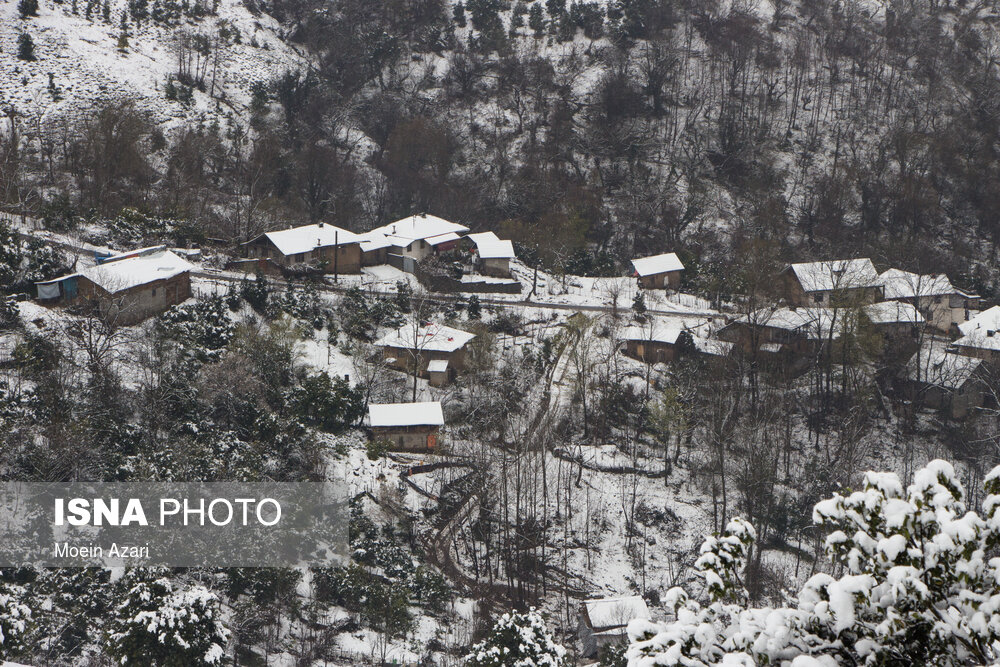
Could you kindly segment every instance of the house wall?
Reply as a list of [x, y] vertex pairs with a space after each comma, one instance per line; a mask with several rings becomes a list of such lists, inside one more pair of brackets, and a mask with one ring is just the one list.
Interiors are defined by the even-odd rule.
[[908, 393], [912, 396], [914, 400], [927, 407], [939, 410], [955, 419], [962, 419], [969, 415], [974, 409], [981, 407], [985, 404], [985, 393], [981, 384], [973, 379], [966, 382], [958, 389], [953, 391], [943, 387], [915, 381], [910, 381], [907, 386]]
[[638, 277], [639, 286], [644, 289], [665, 289], [663, 288], [678, 289], [680, 286], [680, 271], [672, 271], [644, 276]]
[[[465, 349], [463, 348], [450, 353], [438, 351], [423, 351], [419, 352], [420, 366], [417, 374], [422, 377], [428, 377], [427, 367], [431, 360], [447, 360], [449, 364], [449, 376], [452, 380], [457, 373], [465, 369]], [[410, 372], [410, 366], [416, 353], [411, 350], [390, 346], [382, 346], [383, 358], [392, 358], [396, 360], [390, 366], [404, 372]]]
[[438, 448], [440, 444], [439, 433], [439, 426], [419, 426], [371, 427], [372, 439], [379, 440], [384, 439], [389, 441], [391, 451], [423, 452], [432, 451]]
[[326, 262], [326, 273], [333, 273], [336, 256], [337, 271], [344, 274], [359, 273], [362, 265], [362, 255], [360, 245], [356, 243], [342, 244], [338, 246], [322, 246], [304, 253], [285, 255], [277, 249], [267, 237], [262, 237], [247, 245], [247, 254], [252, 258], [265, 258], [287, 267], [295, 264], [315, 262]]
[[782, 291], [787, 302], [792, 305], [804, 307], [815, 306], [830, 307], [832, 298], [835, 292], [845, 300], [856, 300], [860, 304], [874, 303], [882, 299], [882, 287], [845, 288], [834, 290], [823, 290], [806, 293], [795, 275], [790, 269], [781, 275]]
[[626, 340], [625, 354], [630, 357], [648, 363], [668, 363], [674, 361], [677, 355], [676, 345], [655, 341]]
[[914, 304], [931, 326], [944, 333], [951, 333], [955, 331], [958, 325], [970, 319], [972, 314], [978, 305], [978, 299], [971, 299], [959, 294], [945, 295], [922, 297]]
[[371, 266], [380, 265], [388, 263], [387, 256], [388, 252], [388, 248], [380, 248], [378, 249], [361, 253], [361, 266]]
[[506, 278], [511, 277], [510, 266], [510, 262], [508, 258], [488, 258], [481, 261], [479, 269], [482, 274], [495, 277]]
[[165, 311], [172, 306], [181, 303], [191, 297], [190, 272], [185, 272], [171, 278], [148, 283], [111, 295], [83, 275], [78, 280], [78, 296], [72, 303], [85, 304], [96, 304], [102, 317], [114, 318], [120, 323], [126, 325], [134, 324]]
[[954, 351], [965, 356], [979, 358], [996, 365], [1000, 365], [1000, 350], [995, 350], [984, 348], [968, 346], [956, 346]]

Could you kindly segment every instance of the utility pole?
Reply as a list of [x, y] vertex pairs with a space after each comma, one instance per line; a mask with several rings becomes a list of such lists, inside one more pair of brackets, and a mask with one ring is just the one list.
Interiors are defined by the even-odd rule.
[[335, 283], [339, 281], [339, 255], [340, 251], [339, 242], [339, 231], [335, 230], [334, 258], [334, 265]]

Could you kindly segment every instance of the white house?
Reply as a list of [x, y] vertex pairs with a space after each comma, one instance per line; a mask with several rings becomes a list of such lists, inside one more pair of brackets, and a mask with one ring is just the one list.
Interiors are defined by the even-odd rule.
[[432, 323], [423, 323], [418, 326], [410, 322], [390, 332], [374, 343], [382, 349], [383, 356], [389, 365], [405, 372], [415, 372], [421, 376], [427, 376], [433, 386], [441, 386], [454, 379], [456, 375], [464, 369], [465, 359], [465, 347], [476, 335], [471, 333], [443, 325]]
[[359, 273], [361, 264], [360, 236], [348, 230], [322, 223], [307, 225], [264, 233], [243, 244], [244, 252], [249, 258], [268, 259], [284, 266], [307, 263], [322, 263], [328, 273]]
[[121, 324], [131, 324], [160, 313], [191, 297], [190, 273], [194, 266], [164, 246], [154, 246], [110, 256], [100, 263], [77, 272], [51, 280], [36, 283], [39, 300], [45, 303], [70, 305], [86, 303], [96, 306], [103, 317], [113, 317]]
[[582, 646], [582, 656], [591, 658], [604, 646], [626, 641], [626, 631], [628, 623], [635, 619], [652, 619], [644, 598], [637, 596], [620, 597], [586, 600], [581, 604], [578, 631]]
[[501, 239], [491, 231], [481, 233], [470, 234], [466, 237], [475, 245], [475, 252], [478, 258], [477, 267], [482, 274], [498, 277], [510, 277], [510, 261], [516, 258], [512, 241]]
[[994, 363], [1000, 361], [1000, 318], [1000, 306], [995, 306], [980, 313], [966, 322], [960, 323], [958, 327], [961, 337], [952, 343], [953, 347], [959, 354], [975, 357]]
[[878, 275], [884, 291], [884, 298], [888, 301], [897, 301], [909, 303], [917, 308], [924, 316], [930, 325], [943, 332], [950, 332], [956, 329], [958, 325], [969, 320], [975, 313], [979, 306], [979, 296], [956, 289], [946, 274], [919, 274], [892, 268]]
[[912, 398], [929, 407], [943, 410], [956, 419], [964, 417], [972, 410], [982, 406], [985, 400], [986, 376], [983, 359], [951, 353], [938, 346], [926, 346], [909, 360], [906, 367], [906, 377]]
[[685, 268], [676, 253], [665, 253], [657, 255], [633, 259], [632, 264], [641, 288], [649, 289], [666, 288], [677, 289], [680, 285], [680, 274]]
[[879, 275], [870, 259], [866, 258], [824, 261], [790, 264], [781, 275], [785, 285], [786, 297], [790, 304], [797, 306], [830, 306], [835, 297], [839, 299], [848, 299], [861, 303], [865, 302], [870, 303], [881, 300], [883, 290]]
[[420, 214], [411, 216], [372, 230], [361, 235], [362, 264], [369, 265], [385, 263], [387, 253], [412, 258], [419, 261], [436, 251], [446, 250], [455, 246], [463, 234], [469, 231], [469, 227], [427, 214]]
[[379, 404], [369, 404], [368, 424], [374, 438], [387, 440], [393, 449], [399, 451], [432, 451], [437, 448], [440, 427], [445, 424], [440, 401], [426, 402]]

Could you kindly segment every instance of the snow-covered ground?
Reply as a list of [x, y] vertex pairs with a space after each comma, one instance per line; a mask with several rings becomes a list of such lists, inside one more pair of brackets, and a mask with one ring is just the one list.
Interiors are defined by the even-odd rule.
[[[198, 20], [182, 19], [178, 27], [163, 27], [147, 19], [138, 28], [129, 20], [127, 48], [119, 49], [121, 17], [127, 10], [127, 2], [112, 1], [109, 21], [103, 22], [99, 5], [87, 21], [83, 2], [41, 0], [38, 17], [20, 18], [16, 2], [0, 3], [0, 107], [13, 109], [22, 116], [47, 122], [63, 117], [77, 118], [100, 102], [130, 100], [152, 115], [154, 123], [172, 125], [182, 120], [242, 117], [247, 109], [252, 84], [268, 82], [281, 71], [302, 69], [308, 60], [279, 36], [280, 26], [267, 15], [252, 15], [240, 0], [219, 0], [217, 13]], [[165, 99], [164, 87], [169, 76], [177, 72], [175, 40], [181, 33], [204, 35], [214, 41], [218, 62], [209, 67], [209, 87], [214, 83], [216, 99], [197, 91], [190, 106]], [[24, 31], [31, 35], [35, 45], [35, 62], [17, 59], [19, 37]], [[239, 44], [218, 39], [220, 29], [240, 33]]]

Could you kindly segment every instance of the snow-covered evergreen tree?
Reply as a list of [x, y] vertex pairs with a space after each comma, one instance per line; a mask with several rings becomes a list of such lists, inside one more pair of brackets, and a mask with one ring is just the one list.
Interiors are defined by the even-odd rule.
[[9, 657], [21, 648], [22, 639], [27, 631], [31, 615], [29, 608], [22, 601], [23, 593], [20, 588], [12, 586], [0, 586], [0, 660]]
[[222, 665], [229, 632], [221, 621], [218, 597], [201, 585], [179, 588], [175, 580], [163, 577], [152, 580], [139, 580], [129, 586], [122, 602], [117, 606], [109, 633], [109, 651], [121, 665], [135, 665], [163, 667], [204, 667]]
[[470, 667], [562, 667], [564, 663], [565, 649], [554, 641], [540, 613], [532, 609], [524, 613], [514, 612], [503, 615], [494, 626], [489, 636], [482, 642], [473, 647], [466, 664]]
[[959, 665], [996, 663], [1000, 644], [1000, 558], [993, 557], [1000, 542], [1000, 466], [986, 478], [982, 515], [967, 510], [964, 491], [952, 466], [938, 459], [919, 471], [907, 488], [894, 473], [866, 473], [863, 490], [837, 495], [816, 505], [813, 522], [829, 531], [826, 550], [843, 574], [837, 578], [825, 573], [815, 574], [804, 586], [793, 608], [748, 608], [741, 604], [744, 596], [738, 577], [754, 539], [753, 527], [737, 518], [721, 534], [706, 541], [696, 565], [704, 575], [711, 602], [703, 606], [678, 587], [667, 592], [676, 620], [660, 625], [639, 619], [630, 623], [630, 665], [774, 664], [798, 658], [820, 665]]

